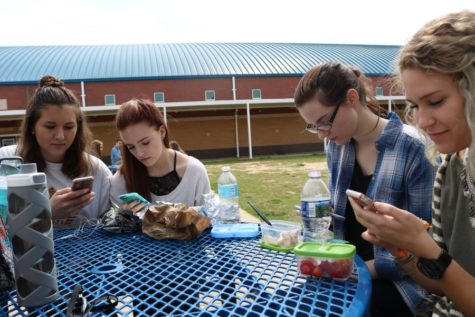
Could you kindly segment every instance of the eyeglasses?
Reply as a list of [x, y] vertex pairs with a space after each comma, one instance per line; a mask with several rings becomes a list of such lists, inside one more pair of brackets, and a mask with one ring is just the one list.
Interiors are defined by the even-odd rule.
[[318, 125], [315, 123], [311, 123], [307, 124], [306, 128], [306, 132], [307, 131], [314, 134], [323, 133], [327, 133], [331, 130], [333, 122], [334, 121], [337, 114], [339, 108], [341, 104], [338, 104], [333, 112], [330, 117], [328, 121], [325, 122]]

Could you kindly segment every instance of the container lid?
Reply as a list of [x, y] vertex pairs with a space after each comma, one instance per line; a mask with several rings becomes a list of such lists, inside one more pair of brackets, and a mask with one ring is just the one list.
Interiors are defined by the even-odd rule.
[[288, 221], [282, 220], [272, 220], [270, 221], [272, 225], [273, 226], [269, 226], [267, 223], [263, 222], [260, 223], [261, 228], [264, 227], [271, 230], [282, 231], [287, 231], [297, 229], [301, 229], [301, 224], [297, 222]]
[[296, 255], [307, 256], [312, 256], [330, 258], [347, 258], [353, 256], [356, 252], [356, 247], [351, 244], [328, 243], [316, 242], [304, 242], [294, 247], [294, 252]]
[[290, 252], [294, 250], [294, 247], [282, 247], [278, 245], [265, 242], [266, 241], [261, 240], [260, 242], [260, 246], [264, 248], [265, 248], [281, 252], [286, 252], [286, 253]]
[[220, 224], [213, 226], [211, 232], [211, 236], [215, 238], [250, 238], [255, 237], [259, 234], [258, 225], [253, 223], [237, 223], [235, 224]]
[[222, 166], [221, 169], [222, 172], [227, 172], [231, 170], [230, 167], [231, 166]]

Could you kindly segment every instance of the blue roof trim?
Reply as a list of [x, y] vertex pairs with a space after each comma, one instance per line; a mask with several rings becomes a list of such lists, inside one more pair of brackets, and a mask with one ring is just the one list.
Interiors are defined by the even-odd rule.
[[250, 77], [301, 76], [316, 64], [335, 60], [360, 67], [367, 76], [393, 76], [394, 63], [399, 53], [401, 46], [326, 44], [284, 43], [176, 43], [174, 44], [158, 44], [75, 46], [42, 46], [0, 47], [0, 85], [36, 84], [41, 77], [47, 74], [53, 74], [68, 82], [92, 81], [97, 82], [110, 81], [197, 78]]

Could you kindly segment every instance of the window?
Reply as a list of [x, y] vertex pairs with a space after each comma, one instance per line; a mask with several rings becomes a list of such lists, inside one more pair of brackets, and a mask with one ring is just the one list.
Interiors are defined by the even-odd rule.
[[12, 145], [16, 143], [16, 141], [15, 137], [6, 137], [1, 139], [1, 144], [2, 148], [4, 146]]
[[105, 100], [105, 105], [116, 105], [115, 96], [116, 95], [110, 94], [104, 96]]
[[262, 89], [252, 89], [252, 99], [262, 99], [261, 90]]
[[8, 110], [7, 103], [7, 99], [0, 99], [0, 110]]
[[0, 136], [0, 146], [5, 146], [12, 145], [16, 143], [17, 143], [18, 139], [19, 139], [19, 135], [4, 135]]
[[154, 102], [158, 103], [162, 103], [165, 102], [164, 92], [155, 92], [154, 95]]
[[378, 87], [380, 86], [376, 87], [375, 91], [375, 95], [377, 96], [381, 96], [384, 95], [383, 87]]
[[208, 101], [214, 101], [215, 99], [215, 91], [213, 90], [206, 90], [205, 93], [205, 100]]

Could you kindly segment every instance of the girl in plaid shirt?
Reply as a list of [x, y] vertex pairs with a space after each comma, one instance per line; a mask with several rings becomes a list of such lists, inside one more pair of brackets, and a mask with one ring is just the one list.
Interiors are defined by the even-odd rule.
[[347, 240], [356, 246], [359, 256], [365, 261], [373, 279], [373, 288], [371, 304], [372, 316], [412, 316], [426, 294], [399, 266], [389, 252], [380, 246], [375, 248], [360, 237], [365, 228], [357, 222], [352, 208], [345, 193], [346, 189], [352, 189], [365, 193], [368, 197], [410, 210], [416, 215], [430, 222], [430, 210], [431, 190], [435, 169], [425, 156], [425, 140], [415, 128], [403, 124], [396, 113], [390, 113], [388, 117], [371, 94], [365, 78], [359, 69], [334, 62], [330, 62], [313, 67], [300, 81], [295, 94], [295, 102], [301, 115], [307, 123], [307, 130], [328, 140], [327, 159], [330, 175], [329, 187], [335, 214], [333, 228], [336, 237]]

